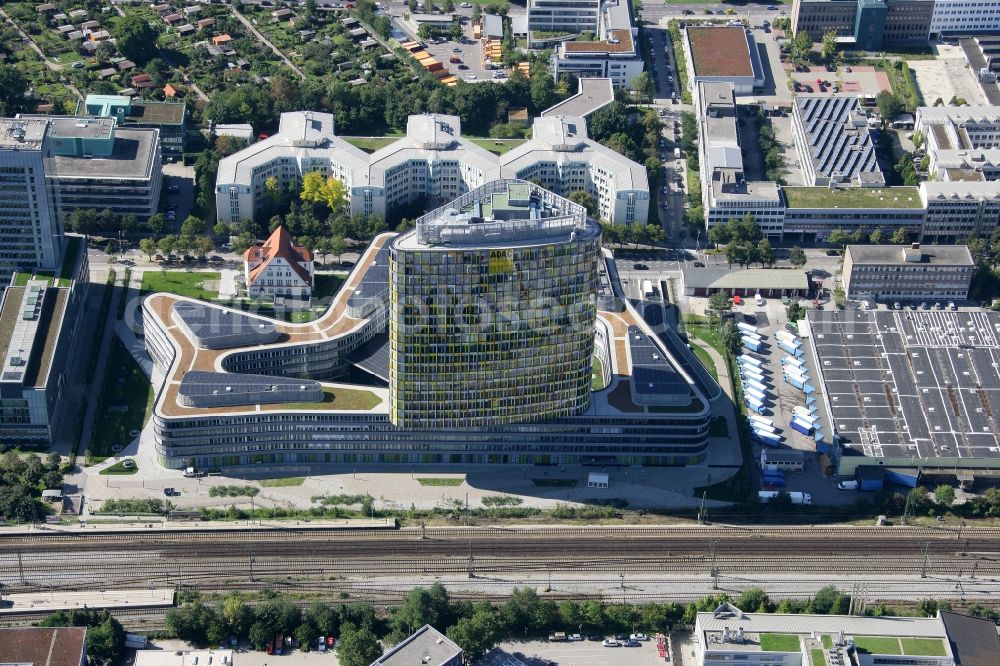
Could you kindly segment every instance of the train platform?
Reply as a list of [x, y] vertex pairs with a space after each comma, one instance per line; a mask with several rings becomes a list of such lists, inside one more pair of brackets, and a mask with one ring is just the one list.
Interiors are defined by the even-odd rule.
[[[160, 517], [138, 517], [131, 522], [126, 515], [123, 520], [116, 522], [101, 522], [97, 520], [83, 520], [74, 523], [56, 524], [37, 524], [33, 526], [0, 526], [0, 536], [38, 536], [63, 533], [75, 535], [97, 533], [173, 532], [208, 531], [236, 531], [245, 532], [249, 530], [269, 531], [276, 530], [321, 530], [344, 529], [395, 530], [398, 526], [396, 518], [374, 519], [355, 519], [312, 521], [299, 520], [209, 521], [174, 519], [164, 520]], [[112, 516], [101, 516], [105, 520], [113, 520]]]
[[43, 592], [19, 593], [4, 595], [0, 604], [0, 618], [28, 613], [51, 612], [65, 610], [137, 608], [173, 607], [175, 589], [169, 587], [159, 589], [115, 590], [76, 592]]

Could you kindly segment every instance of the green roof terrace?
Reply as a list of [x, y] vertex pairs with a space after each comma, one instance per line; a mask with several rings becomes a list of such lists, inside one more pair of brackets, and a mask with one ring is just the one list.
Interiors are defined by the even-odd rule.
[[826, 187], [782, 187], [788, 208], [797, 209], [919, 209], [923, 207], [918, 187], [904, 187], [831, 189]]

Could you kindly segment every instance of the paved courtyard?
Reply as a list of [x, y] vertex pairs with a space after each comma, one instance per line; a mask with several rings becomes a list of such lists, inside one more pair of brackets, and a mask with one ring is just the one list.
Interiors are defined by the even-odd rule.
[[[884, 72], [877, 71], [873, 66], [861, 66], [851, 67], [849, 73], [842, 67], [836, 72], [829, 72], [823, 67], [812, 67], [806, 72], [796, 72], [791, 70], [791, 65], [786, 63], [786, 69], [793, 80], [803, 86], [810, 86], [812, 94], [834, 94], [834, 84], [840, 83], [840, 92], [874, 98], [880, 92], [884, 90], [891, 90], [888, 78]], [[820, 90], [816, 80], [830, 83], [825, 92]], [[809, 90], [800, 90], [800, 94], [809, 94]]]

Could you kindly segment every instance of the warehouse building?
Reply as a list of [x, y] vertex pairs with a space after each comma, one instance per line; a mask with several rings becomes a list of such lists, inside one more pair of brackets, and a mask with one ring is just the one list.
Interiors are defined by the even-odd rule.
[[464, 661], [464, 652], [458, 645], [430, 625], [425, 625], [411, 635], [390, 649], [384, 654], [373, 662], [370, 666], [412, 666], [417, 663], [427, 666], [461, 666]]
[[1000, 360], [1000, 313], [989, 311], [922, 311], [861, 310], [827, 311], [809, 310], [806, 318], [818, 379], [823, 384], [822, 401], [833, 430], [839, 474], [849, 476], [864, 465], [893, 469], [898, 480], [915, 484], [918, 472], [957, 475], [973, 481], [978, 470], [994, 476], [1000, 468], [1000, 380], [995, 369]]
[[683, 292], [687, 296], [706, 297], [718, 292], [726, 293], [732, 296], [751, 297], [759, 293], [762, 297], [771, 298], [791, 297], [800, 298], [807, 297], [809, 290], [808, 277], [805, 272], [797, 270], [773, 269], [740, 269], [705, 267], [707, 268], [685, 267], [682, 271]]
[[954, 301], [967, 299], [975, 264], [966, 245], [923, 245], [913, 243], [907, 247], [884, 245], [847, 245], [843, 270], [844, 287], [848, 298], [857, 299], [924, 301]]

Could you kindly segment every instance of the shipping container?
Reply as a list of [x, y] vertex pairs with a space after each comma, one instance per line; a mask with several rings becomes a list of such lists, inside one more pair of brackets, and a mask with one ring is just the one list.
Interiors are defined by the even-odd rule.
[[814, 424], [817, 419], [815, 412], [804, 407], [800, 406], [795, 406], [793, 409], [793, 415], [801, 417], [805, 420]]
[[782, 479], [786, 479], [784, 473], [776, 468], [768, 468], [766, 467], [762, 469], [762, 476], [766, 477], [770, 477]]
[[775, 339], [780, 342], [787, 344], [793, 347], [797, 347], [801, 346], [801, 342], [796, 336], [785, 330], [778, 330], [774, 335]]
[[784, 375], [784, 380], [789, 384], [796, 388], [801, 389], [804, 387], [804, 380], [801, 379], [795, 376], [791, 376], [787, 374]]
[[785, 488], [787, 484], [784, 478], [772, 477], [761, 477], [761, 486], [768, 488]]
[[760, 332], [758, 328], [744, 322], [737, 323], [737, 327], [741, 333], [747, 334], [759, 334]]
[[743, 365], [752, 365], [756, 367], [760, 367], [764, 364], [762, 360], [750, 355], [746, 354], [742, 354], [737, 357], [738, 362]]
[[812, 431], [812, 426], [801, 421], [794, 417], [790, 421], [789, 425], [792, 429], [805, 435], [810, 435]]
[[748, 417], [751, 421], [762, 424], [762, 425], [773, 426], [774, 424], [772, 419], [762, 416], [755, 414], [749, 414]]
[[747, 389], [753, 389], [758, 391], [765, 395], [769, 388], [762, 383], [751, 379], [744, 380], [744, 387]]
[[761, 343], [765, 341], [765, 337], [757, 334], [741, 332], [741, 336]]
[[753, 431], [752, 436], [759, 442], [764, 445], [772, 447], [779, 447], [783, 438], [779, 435], [775, 435], [763, 432]]
[[788, 367], [795, 367], [804, 370], [806, 369], [805, 362], [800, 358], [792, 356], [784, 356], [781, 360], [782, 365]]
[[745, 371], [741, 371], [740, 374], [741, 378], [745, 381], [755, 381], [761, 383], [763, 383], [767, 381], [765, 376], [758, 372], [750, 370]]
[[755, 422], [751, 422], [751, 426], [752, 430], [759, 432], [765, 432], [771, 434], [778, 434], [778, 430], [773, 426]]
[[761, 415], [766, 411], [763, 403], [748, 397], [743, 401], [747, 408]]
[[[811, 505], [811, 494], [794, 491], [792, 492], [788, 492], [793, 504], [804, 505]], [[779, 493], [775, 491], [760, 491], [758, 494], [760, 500], [765, 503], [775, 498]]]
[[788, 345], [779, 341], [777, 346], [783, 351], [798, 358], [802, 358], [804, 355], [803, 351], [799, 348]]
[[743, 336], [741, 339], [742, 346], [750, 350], [755, 352], [759, 352], [762, 347], [762, 343], [753, 340]]
[[744, 394], [749, 398], [755, 399], [762, 403], [766, 403], [768, 400], [768, 396], [766, 393], [753, 389], [748, 388], [744, 390]]

